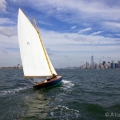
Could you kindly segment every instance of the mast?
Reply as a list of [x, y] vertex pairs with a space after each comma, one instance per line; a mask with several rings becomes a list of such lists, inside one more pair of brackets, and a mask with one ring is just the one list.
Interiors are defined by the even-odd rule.
[[42, 46], [45, 56], [46, 60], [50, 70], [50, 72], [53, 76], [53, 73], [49, 62], [48, 57], [46, 53], [45, 47], [44, 47], [41, 36], [40, 37], [40, 33], [37, 26], [36, 21], [34, 18], [35, 17], [32, 17], [33, 21], [33, 24], [37, 32]]

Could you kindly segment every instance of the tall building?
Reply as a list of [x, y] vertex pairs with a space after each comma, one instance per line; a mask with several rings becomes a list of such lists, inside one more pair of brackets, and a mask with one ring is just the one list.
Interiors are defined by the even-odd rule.
[[115, 68], [115, 64], [113, 60], [111, 62], [111, 68]]
[[118, 68], [118, 63], [115, 63], [115, 68]]
[[106, 64], [106, 61], [103, 61], [103, 65]]
[[111, 69], [111, 63], [109, 62], [107, 64], [109, 69], [110, 67]]
[[91, 64], [93, 67], [94, 63], [94, 58], [92, 54], [91, 59]]
[[118, 68], [120, 68], [120, 61], [118, 61]]

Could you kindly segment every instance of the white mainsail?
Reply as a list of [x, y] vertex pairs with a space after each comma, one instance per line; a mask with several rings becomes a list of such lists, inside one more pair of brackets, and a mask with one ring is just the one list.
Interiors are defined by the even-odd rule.
[[[44, 53], [44, 51], [40, 41], [39, 35], [36, 30], [35, 28], [26, 16], [22, 11], [23, 10], [19, 9], [18, 18], [18, 35], [20, 51], [23, 68], [25, 78], [26, 77], [30, 77], [34, 78], [39, 77], [52, 76], [53, 73], [57, 75], [57, 74], [47, 54], [46, 49]], [[48, 61], [46, 58], [47, 55]], [[46, 51], [46, 55], [45, 57], [45, 53]], [[51, 72], [50, 70], [51, 67]]]

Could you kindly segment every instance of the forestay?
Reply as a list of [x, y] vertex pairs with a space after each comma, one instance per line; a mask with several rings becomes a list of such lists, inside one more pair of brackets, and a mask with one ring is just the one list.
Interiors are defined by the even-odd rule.
[[[48, 61], [47, 63], [47, 61], [45, 55], [45, 54], [43, 50], [43, 48], [41, 44], [40, 39], [36, 30], [32, 24], [29, 20], [21, 10], [22, 9], [19, 9], [18, 20], [18, 35], [20, 51], [22, 62], [24, 74], [25, 77], [34, 77], [32, 78], [37, 77], [48, 76], [52, 76], [52, 74], [53, 73], [57, 75], [57, 74], [51, 63], [50, 59], [49, 58], [47, 54], [48, 60]], [[48, 63], [49, 61], [50, 64], [50, 65], [52, 72], [51, 74], [50, 69], [48, 65]]]

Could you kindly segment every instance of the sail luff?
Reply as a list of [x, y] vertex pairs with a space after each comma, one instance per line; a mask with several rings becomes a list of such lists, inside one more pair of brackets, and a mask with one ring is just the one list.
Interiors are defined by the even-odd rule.
[[[24, 76], [31, 76], [36, 77], [36, 76], [40, 77], [47, 76], [52, 76], [48, 66], [48, 63], [47, 63], [45, 55], [41, 44], [40, 45], [40, 41], [38, 33], [37, 33], [35, 28], [32, 23], [31, 23], [27, 17], [21, 10], [22, 9], [19, 9], [18, 20], [18, 34], [20, 50], [21, 57], [23, 68]], [[48, 59], [48, 60], [50, 64], [51, 70], [52, 68], [53, 73], [57, 74], [53, 67], [49, 58], [49, 56]], [[46, 51], [46, 57], [47, 55], [48, 57], [47, 53]]]
[[49, 62], [46, 50], [43, 44], [42, 39], [40, 35], [40, 33], [37, 26], [36, 22], [37, 21], [33, 18], [36, 31], [37, 31], [41, 44], [45, 55], [47, 62], [52, 76], [53, 73]]
[[48, 60], [47, 52], [46, 51], [41, 38], [40, 36], [40, 32], [39, 34], [40, 40], [45, 54], [48, 65], [52, 76], [53, 73], [50, 65], [50, 64]]

